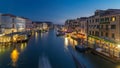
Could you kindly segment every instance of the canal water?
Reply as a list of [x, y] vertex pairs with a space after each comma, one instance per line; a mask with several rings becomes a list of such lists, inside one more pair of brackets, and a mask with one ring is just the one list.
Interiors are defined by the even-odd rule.
[[[48, 60], [51, 67], [52, 68], [76, 68], [75, 63], [69, 51], [68, 50], [67, 46], [70, 45], [74, 47], [74, 46], [78, 44], [76, 41], [70, 38], [60, 37], [56, 37], [55, 31], [53, 30], [48, 31], [50, 32], [43, 33], [39, 33], [35, 32], [35, 33], [31, 38], [28, 43], [24, 43], [13, 45], [9, 44], [5, 45], [5, 44], [0, 45], [0, 68], [40, 68], [40, 60], [43, 56], [47, 57], [47, 61]], [[114, 64], [98, 56], [90, 54], [83, 54], [76, 51], [78, 55], [80, 61], [88, 68], [120, 68], [120, 64]]]

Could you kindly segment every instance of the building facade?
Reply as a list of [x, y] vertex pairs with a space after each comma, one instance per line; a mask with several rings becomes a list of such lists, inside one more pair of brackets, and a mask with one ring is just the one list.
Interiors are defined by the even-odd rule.
[[42, 29], [44, 30], [48, 29], [48, 24], [46, 23], [42, 23]]
[[25, 18], [26, 20], [26, 25], [25, 23], [26, 27], [25, 26], [26, 30], [27, 31], [32, 30], [33, 29], [33, 25], [31, 20], [27, 18]]
[[80, 17], [82, 18], [77, 18], [78, 26], [80, 27], [77, 27], [78, 30], [81, 36], [81, 38], [85, 39], [83, 40], [86, 41], [87, 41], [87, 35], [88, 31], [87, 27], [88, 23], [87, 25], [87, 19], [89, 18], [85, 17]]
[[75, 31], [79, 32], [75, 34], [76, 36], [81, 38], [81, 40], [84, 35], [87, 37], [86, 40], [89, 46], [90, 47], [96, 50], [98, 48], [102, 49], [102, 53], [103, 52], [113, 57], [120, 57], [120, 9], [108, 9], [106, 10], [96, 10], [94, 14], [94, 15], [87, 17], [83, 17], [72, 20], [66, 20], [65, 25], [65, 26], [68, 30], [70, 29], [74, 31]]
[[65, 26], [68, 31], [79, 31], [79, 23], [77, 19], [69, 19], [71, 20], [66, 20], [65, 22]]
[[106, 10], [96, 10], [94, 15], [89, 17], [87, 21], [88, 23], [88, 29], [89, 33], [88, 31], [89, 39], [89, 43], [94, 44], [93, 48], [102, 48], [104, 52], [108, 53], [113, 56], [120, 57], [119, 52], [120, 54], [119, 46], [118, 46], [120, 43], [119, 44], [120, 40], [120, 9], [110, 9]]
[[15, 28], [17, 32], [21, 32], [26, 30], [26, 19], [21, 17], [16, 17], [15, 20], [15, 24], [14, 28]]
[[2, 34], [1, 23], [2, 23], [1, 18], [2, 14], [0, 14], [0, 34]]
[[13, 28], [14, 28], [15, 21], [15, 17], [17, 17], [11, 14], [2, 14], [1, 17], [1, 25], [2, 33], [8, 34], [14, 32]]
[[15, 32], [20, 32], [32, 29], [32, 21], [30, 19], [22, 17], [17, 16], [10, 14], [1, 14], [0, 19], [0, 23], [1, 33], [7, 34]]

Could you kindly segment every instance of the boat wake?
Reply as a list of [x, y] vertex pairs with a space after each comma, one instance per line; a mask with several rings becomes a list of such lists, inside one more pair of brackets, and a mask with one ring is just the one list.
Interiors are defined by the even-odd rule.
[[46, 58], [48, 57], [43, 55], [42, 57], [39, 57], [39, 64], [38, 68], [52, 68], [48, 58]]

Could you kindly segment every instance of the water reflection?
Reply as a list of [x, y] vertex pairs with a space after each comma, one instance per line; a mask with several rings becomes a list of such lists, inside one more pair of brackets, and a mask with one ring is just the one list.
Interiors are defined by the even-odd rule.
[[63, 39], [65, 39], [64, 45], [65, 43], [65, 46], [68, 46], [68, 38], [67, 37]]
[[40, 37], [42, 38], [43, 37], [43, 33], [40, 33]]
[[5, 46], [1, 46], [0, 44], [0, 53], [4, 52], [5, 50]]
[[22, 53], [24, 51], [27, 45], [27, 43], [22, 43], [20, 47]]
[[66, 36], [64, 39], [64, 46], [65, 44], [64, 48], [67, 50], [68, 49], [67, 46], [69, 45], [68, 38]]
[[[15, 45], [12, 45], [12, 44], [0, 44], [0, 54], [1, 56], [0, 56], [0, 59], [4, 58], [4, 56], [6, 56], [7, 53], [7, 56], [9, 56], [9, 59], [11, 59], [10, 65], [12, 65], [13, 67], [16, 67], [18, 61], [19, 55], [24, 52], [23, 52], [26, 48], [27, 47], [27, 43], [19, 43]], [[8, 54], [10, 54], [8, 55]], [[0, 63], [1, 63], [1, 62]], [[6, 63], [7, 64], [7, 63]], [[1, 67], [0, 68], [1, 68]]]
[[10, 44], [4, 45], [5, 44], [0, 44], [0, 53], [2, 53], [10, 49]]
[[16, 67], [16, 62], [17, 62], [19, 57], [19, 53], [17, 49], [14, 49], [11, 54], [12, 66]]
[[74, 47], [76, 45], [78, 45], [78, 42], [70, 37], [64, 37], [64, 44], [66, 49], [68, 45], [72, 45]]
[[35, 32], [35, 39], [38, 40], [38, 34], [39, 33]]

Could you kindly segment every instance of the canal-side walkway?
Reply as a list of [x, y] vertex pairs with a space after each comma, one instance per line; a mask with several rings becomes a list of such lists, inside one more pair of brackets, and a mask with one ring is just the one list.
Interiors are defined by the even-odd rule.
[[[78, 42], [78, 45], [81, 45], [82, 42], [84, 44], [84, 47], [89, 47], [88, 49], [90, 50], [87, 51], [91, 52], [92, 54], [100, 56], [102, 58], [106, 59], [107, 60], [113, 63], [119, 63], [120, 62], [120, 58], [119, 57], [114, 57], [114, 56], [109, 55], [109, 54], [102, 51], [97, 51], [96, 49], [89, 47], [89, 43], [87, 44], [88, 43], [83, 41], [81, 42], [81, 39], [80, 38], [79, 39], [72, 36], [70, 37]], [[84, 42], [84, 43], [83, 42]]]
[[109, 62], [118, 63], [120, 62], [120, 58], [110, 56], [109, 54], [103, 52], [99, 52], [94, 49], [91, 49], [91, 53], [92, 53], [101, 57], [105, 59], [111, 61]]

